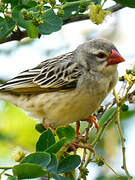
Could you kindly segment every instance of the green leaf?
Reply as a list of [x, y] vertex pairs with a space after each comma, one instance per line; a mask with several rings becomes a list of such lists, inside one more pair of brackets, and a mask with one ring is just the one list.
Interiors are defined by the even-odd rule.
[[67, 19], [71, 16], [73, 11], [77, 11], [80, 4], [78, 3], [79, 4], [75, 4], [68, 6], [67, 5], [64, 9], [63, 7], [64, 13], [64, 15], [62, 17], [63, 20]]
[[100, 119], [98, 125], [99, 123], [99, 127], [101, 127], [106, 121], [110, 119], [113, 114], [116, 110], [116, 108], [112, 108], [108, 110], [102, 115], [102, 117]]
[[[3, 3], [12, 3], [13, 0], [2, 0]], [[18, 0], [14, 0], [16, 3], [20, 1]]]
[[24, 164], [15, 165], [13, 168], [13, 172], [14, 176], [16, 176], [20, 179], [22, 179], [35, 178], [44, 176], [47, 172], [41, 168], [43, 167], [41, 166], [36, 164], [28, 163], [22, 163]]
[[93, 0], [94, 4], [101, 4], [101, 0]]
[[122, 112], [121, 110], [120, 115], [120, 120], [123, 120], [128, 119], [135, 115], [135, 110], [129, 110], [126, 112]]
[[45, 12], [45, 13], [42, 20], [43, 22], [43, 23], [39, 25], [39, 32], [42, 34], [52, 34], [50, 33], [55, 32], [61, 29], [62, 25], [62, 21], [61, 18], [60, 18], [55, 14], [53, 10], [49, 9], [48, 8]]
[[64, 138], [62, 139], [48, 148], [47, 150], [46, 148], [46, 152], [51, 153], [56, 153], [60, 150], [63, 145], [64, 147], [64, 145], [66, 142], [66, 138]]
[[46, 167], [49, 163], [51, 161], [51, 157], [50, 154], [43, 152], [35, 152], [37, 153], [32, 153], [24, 158], [21, 162], [21, 164], [24, 163], [29, 163], [38, 164], [42, 166], [43, 168], [47, 168]]
[[38, 29], [37, 27], [30, 22], [30, 24], [29, 22], [26, 26], [26, 30], [28, 34], [29, 37], [32, 38], [37, 38], [39, 34]]
[[114, 0], [114, 1], [123, 5], [124, 6], [128, 7], [135, 8], [135, 1], [133, 0]]
[[69, 142], [75, 139], [75, 129], [73, 127], [69, 126], [67, 127], [63, 127], [57, 128], [56, 132], [57, 134], [60, 139], [64, 137], [66, 137], [68, 142]]
[[49, 129], [45, 131], [44, 131], [40, 136], [38, 141], [36, 145], [36, 151], [44, 151], [54, 144], [55, 144], [55, 138], [51, 130]]
[[37, 2], [33, 0], [23, 0], [22, 3], [23, 4], [29, 8], [35, 7], [37, 4]]
[[24, 19], [22, 14], [21, 11], [23, 9], [27, 7], [23, 5], [17, 5], [19, 6], [15, 6], [13, 9], [12, 14], [13, 19], [15, 20], [18, 25], [26, 29], [27, 32], [29, 37], [32, 38], [37, 38], [39, 33], [38, 30], [38, 28], [34, 25], [33, 24], [31, 20], [26, 20]]
[[128, 111], [129, 107], [128, 105], [124, 104], [120, 107], [121, 111], [125, 112]]
[[57, 156], [55, 154], [51, 154], [51, 161], [48, 165], [47, 168], [48, 172], [55, 173], [56, 173], [57, 169]]
[[4, 18], [0, 17], [0, 39], [4, 39], [7, 35], [11, 33], [15, 26], [15, 20], [14, 22], [11, 18], [7, 17]]
[[57, 170], [58, 173], [65, 173], [73, 170], [78, 167], [81, 161], [80, 156], [76, 155], [71, 155], [65, 158], [61, 161]]
[[35, 128], [39, 133], [43, 133], [46, 129], [44, 127], [42, 123], [38, 123], [40, 124], [36, 124]]
[[57, 174], [53, 174], [54, 179], [57, 180], [71, 180], [71, 179], [63, 177], [63, 176]]

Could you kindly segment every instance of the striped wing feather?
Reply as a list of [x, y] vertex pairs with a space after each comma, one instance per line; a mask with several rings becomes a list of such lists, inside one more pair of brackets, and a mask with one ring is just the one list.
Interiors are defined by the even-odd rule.
[[[44, 61], [36, 67], [32, 69], [23, 72], [0, 87], [0, 91], [8, 92], [7, 91], [18, 93], [25, 93], [29, 94], [38, 93], [48, 92], [59, 91], [70, 91], [74, 89], [76, 87], [78, 78], [82, 73], [78, 64], [73, 62], [72, 61], [67, 58], [68, 55], [67, 53], [66, 56], [67, 57], [62, 56], [57, 58], [49, 59]], [[64, 58], [68, 59], [68, 60], [63, 62]]]

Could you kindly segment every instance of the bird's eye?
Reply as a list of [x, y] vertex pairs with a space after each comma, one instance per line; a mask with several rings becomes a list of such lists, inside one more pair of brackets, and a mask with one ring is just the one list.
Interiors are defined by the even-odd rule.
[[104, 54], [106, 53], [100, 52], [99, 53], [95, 55], [99, 58], [104, 58], [108, 55]]

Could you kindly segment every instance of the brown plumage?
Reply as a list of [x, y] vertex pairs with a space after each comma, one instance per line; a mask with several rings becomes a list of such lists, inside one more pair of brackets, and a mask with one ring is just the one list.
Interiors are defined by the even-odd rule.
[[118, 52], [116, 48], [110, 41], [102, 39], [96, 39], [84, 43], [79, 46], [73, 51], [54, 58], [49, 59], [44, 61], [36, 67], [32, 69], [27, 70], [23, 72], [0, 87], [0, 98], [10, 102], [17, 106], [22, 108], [27, 111], [33, 116], [42, 119], [44, 119], [47, 124], [55, 127], [68, 124], [72, 122], [86, 118], [98, 108], [104, 99], [115, 85], [117, 81], [118, 76], [117, 69], [117, 64], [124, 60]]

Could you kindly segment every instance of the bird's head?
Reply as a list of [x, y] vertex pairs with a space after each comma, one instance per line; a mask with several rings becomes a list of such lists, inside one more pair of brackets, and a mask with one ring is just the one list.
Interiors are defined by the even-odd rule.
[[80, 64], [82, 65], [89, 70], [92, 70], [98, 72], [109, 73], [113, 73], [113, 71], [116, 71], [117, 65], [118, 64], [125, 61], [123, 57], [120, 54], [116, 48], [110, 41], [103, 39], [94, 39], [96, 40], [91, 40], [80, 45], [76, 50], [78, 55], [78, 59], [80, 59]]

